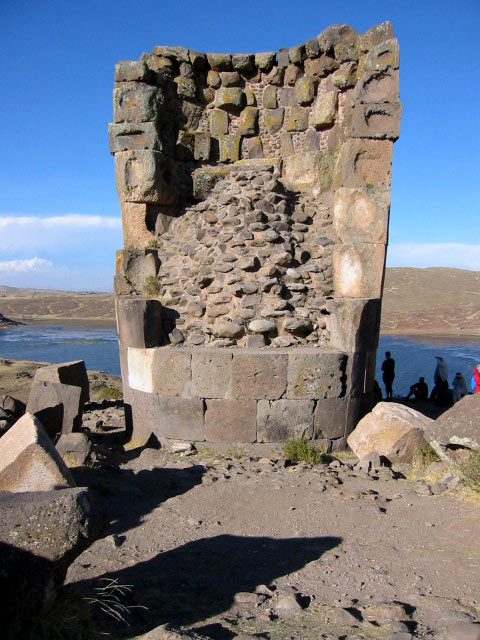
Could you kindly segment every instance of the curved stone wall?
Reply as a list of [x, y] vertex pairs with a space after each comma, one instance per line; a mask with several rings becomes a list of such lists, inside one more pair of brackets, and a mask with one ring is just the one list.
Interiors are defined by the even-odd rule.
[[[130, 401], [137, 440], [155, 431], [159, 437], [219, 441], [270, 441], [301, 434], [311, 438], [326, 438], [331, 446], [341, 446], [358, 418], [361, 405], [372, 389], [388, 226], [393, 141], [399, 136], [400, 110], [398, 82], [399, 52], [389, 22], [359, 34], [347, 25], [334, 25], [303, 45], [259, 54], [205, 54], [178, 47], [156, 47], [137, 61], [120, 62], [115, 68], [114, 123], [109, 125], [110, 150], [115, 156], [116, 181], [122, 212], [125, 248], [117, 253], [115, 288], [125, 393]], [[297, 360], [306, 357], [304, 395], [297, 396], [292, 381]], [[322, 388], [339, 375], [342, 382], [326, 395], [313, 390], [315, 379]], [[269, 391], [268, 373], [275, 362], [276, 378], [284, 380], [275, 393]], [[244, 429], [225, 426], [227, 413], [237, 423], [241, 416], [250, 416]], [[223, 362], [220, 387], [211, 380], [213, 362]], [[336, 363], [330, 371], [324, 362], [343, 361], [340, 374]], [[251, 376], [255, 390], [245, 396]], [[212, 427], [215, 414], [220, 422]]]

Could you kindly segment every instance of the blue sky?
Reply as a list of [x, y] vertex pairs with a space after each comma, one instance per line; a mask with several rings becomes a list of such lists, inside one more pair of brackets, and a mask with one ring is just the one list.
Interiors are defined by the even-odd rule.
[[108, 153], [107, 124], [111, 119], [114, 63], [121, 59], [135, 59], [158, 44], [181, 45], [197, 50], [237, 52], [271, 50], [302, 43], [333, 23], [348, 23], [361, 32], [387, 19], [392, 22], [401, 50], [401, 99], [403, 106], [401, 137], [395, 145], [388, 266], [449, 266], [480, 270], [479, 152], [480, 78], [478, 58], [478, 32], [480, 25], [480, 3], [476, 0], [461, 0], [455, 3], [442, 0], [372, 0], [333, 2], [244, 0], [240, 3], [215, 0], [166, 2], [111, 0], [75, 2], [68, 0], [4, 0], [0, 5], [0, 23], [2, 152], [0, 156], [0, 285], [111, 290], [115, 250], [122, 247], [120, 213], [115, 187], [112, 157]]

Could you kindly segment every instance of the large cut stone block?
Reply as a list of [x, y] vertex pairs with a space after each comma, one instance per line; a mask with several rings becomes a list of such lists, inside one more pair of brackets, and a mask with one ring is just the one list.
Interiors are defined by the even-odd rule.
[[290, 155], [284, 160], [284, 175], [285, 179], [292, 188], [302, 192], [316, 189], [320, 192], [324, 192], [330, 189], [332, 184], [333, 164], [333, 158], [331, 154], [327, 152], [310, 152]]
[[209, 112], [209, 124], [210, 134], [215, 137], [218, 137], [222, 135], [226, 135], [228, 132], [228, 113], [225, 111], [216, 109]]
[[205, 426], [205, 440], [215, 442], [226, 442], [230, 443], [241, 442], [256, 442], [256, 401], [251, 399], [209, 399], [206, 401]]
[[334, 188], [345, 187], [352, 188], [357, 187], [378, 188], [389, 190], [391, 182], [393, 142], [389, 140], [380, 140], [358, 139], [353, 138], [346, 141], [342, 146], [336, 162], [334, 177]]
[[[160, 410], [155, 394], [135, 390], [129, 387], [124, 378], [124, 389], [125, 419], [127, 430], [131, 437], [130, 438], [129, 447], [140, 447], [146, 444], [153, 432], [155, 422], [157, 422]], [[122, 377], [125, 368], [126, 367], [122, 367]]]
[[245, 102], [245, 95], [243, 91], [240, 87], [222, 87], [217, 90], [216, 99], [215, 103], [217, 107], [226, 111], [237, 112], [241, 110]]
[[120, 201], [149, 202], [166, 205], [175, 204], [176, 198], [174, 172], [168, 157], [161, 153], [150, 150], [133, 151], [115, 153], [115, 174], [118, 194]]
[[357, 84], [354, 91], [352, 101], [354, 103], [364, 103], [368, 104], [377, 103], [399, 103], [399, 70], [387, 69], [386, 71], [378, 72], [365, 72], [360, 79]]
[[334, 206], [334, 218], [335, 230], [341, 242], [346, 244], [369, 243], [387, 243], [388, 223], [390, 205], [390, 195], [388, 191], [381, 191], [362, 188], [340, 188], [335, 191]]
[[27, 408], [27, 412], [37, 417], [44, 426], [49, 436], [53, 437], [60, 432], [69, 433], [79, 430], [82, 424], [83, 404], [81, 400], [82, 388], [75, 386], [35, 379], [30, 390]]
[[159, 206], [155, 204], [141, 203], [121, 202], [122, 223], [124, 243], [124, 247], [134, 247], [137, 249], [142, 249], [147, 248], [150, 242], [154, 239], [152, 226], [150, 230], [147, 226], [147, 221], [154, 220], [160, 215]]
[[192, 352], [192, 395], [204, 398], [224, 398], [229, 394], [231, 383], [232, 357], [232, 353], [222, 353], [221, 350], [209, 351], [203, 350]]
[[388, 103], [382, 104], [358, 104], [353, 108], [351, 124], [352, 130], [352, 136], [356, 138], [371, 138], [397, 140], [400, 134], [401, 108], [401, 103], [392, 104]]
[[296, 400], [280, 399], [278, 400], [259, 400], [257, 408], [257, 440], [260, 442], [279, 442], [290, 439], [302, 438], [311, 439], [313, 434], [313, 420], [314, 400]]
[[153, 376], [153, 366], [155, 349], [145, 349], [128, 347], [127, 352], [128, 380], [128, 386], [137, 391], [142, 391], [146, 393], [153, 393], [154, 389]]
[[157, 120], [164, 101], [164, 97], [163, 92], [156, 87], [138, 83], [123, 85], [115, 88], [113, 94], [114, 118], [114, 123], [129, 122], [152, 122]]
[[150, 76], [150, 71], [145, 61], [144, 60], [134, 61], [126, 60], [128, 61], [120, 61], [115, 65], [114, 76], [114, 82], [128, 82], [133, 81], [144, 82], [148, 80]]
[[320, 128], [328, 127], [334, 124], [336, 116], [337, 106], [337, 99], [338, 91], [330, 91], [323, 94], [319, 94], [310, 113], [310, 124], [315, 127]]
[[119, 335], [119, 339], [123, 346], [139, 348], [143, 349], [160, 346], [161, 342], [162, 328], [162, 305], [158, 300], [141, 298], [117, 298], [115, 302], [117, 329]]
[[158, 136], [155, 124], [152, 122], [144, 122], [140, 123], [134, 123], [108, 124], [109, 148], [111, 154], [123, 151], [132, 150], [150, 149], [158, 151], [162, 151], [162, 145]]
[[256, 134], [258, 129], [258, 124], [259, 108], [251, 106], [247, 106], [240, 114], [238, 134], [242, 136], [252, 136]]
[[56, 382], [81, 388], [81, 400], [83, 403], [89, 401], [89, 382], [84, 360], [73, 361], [49, 365], [39, 368], [35, 373], [34, 380], [42, 380], [48, 382]]
[[287, 355], [259, 353], [249, 354], [234, 354], [232, 364], [232, 396], [238, 398], [275, 399], [282, 397], [286, 389]]
[[287, 118], [285, 124], [287, 131], [305, 131], [308, 127], [309, 109], [302, 107], [291, 107]]
[[210, 156], [211, 144], [211, 140], [210, 135], [204, 132], [195, 132], [194, 137], [194, 160], [208, 161]]
[[314, 439], [333, 439], [345, 437], [353, 430], [358, 420], [361, 398], [326, 398], [318, 401], [314, 413]]
[[154, 395], [154, 401], [157, 405], [158, 416], [152, 425], [153, 433], [160, 438], [165, 437], [170, 439], [174, 439], [200, 441], [204, 440], [204, 400], [197, 398], [188, 398], [161, 396]]
[[332, 398], [338, 398], [347, 394], [346, 375], [346, 369], [349, 357], [343, 353], [335, 351], [323, 351], [317, 350], [313, 352], [293, 353], [288, 354], [288, 374], [287, 398], [309, 398], [313, 399]]
[[125, 278], [125, 284], [126, 292], [118, 291], [117, 286], [115, 288], [117, 294], [123, 293], [140, 295], [143, 292], [147, 292], [151, 284], [155, 283], [159, 268], [159, 263], [158, 252], [154, 250], [141, 250], [125, 249], [116, 252], [116, 277], [121, 277]]
[[385, 244], [356, 244], [354, 245], [335, 245], [332, 257], [334, 290], [337, 297], [365, 298], [380, 298], [383, 284], [385, 257]]
[[398, 69], [399, 65], [399, 48], [398, 43], [394, 38], [389, 40], [386, 40], [373, 47], [368, 54], [365, 63], [365, 71], [370, 72], [372, 71], [377, 72], [385, 71], [389, 68]]
[[154, 350], [152, 367], [153, 385], [153, 391], [161, 395], [168, 396], [190, 396], [191, 368], [191, 352], [182, 349], [164, 348], [159, 348]]
[[32, 415], [27, 413], [14, 424], [0, 439], [0, 491], [22, 492], [33, 491], [47, 491], [76, 486], [73, 477], [60, 456], [39, 420]]
[[330, 300], [327, 309], [330, 314], [329, 328], [330, 332], [330, 342], [333, 347], [349, 352], [368, 352], [373, 351], [377, 348], [378, 338], [378, 330], [380, 323], [381, 299], [343, 298], [338, 298], [334, 300]]
[[265, 126], [269, 134], [278, 132], [282, 128], [284, 116], [284, 108], [280, 107], [279, 108], [269, 109], [265, 109], [264, 114]]
[[240, 156], [240, 143], [241, 139], [239, 135], [230, 134], [226, 135], [219, 136], [219, 150], [220, 162], [235, 162], [239, 160]]

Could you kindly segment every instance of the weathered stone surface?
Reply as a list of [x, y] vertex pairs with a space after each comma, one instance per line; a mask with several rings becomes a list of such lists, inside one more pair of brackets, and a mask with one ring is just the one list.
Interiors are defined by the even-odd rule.
[[344, 90], [351, 87], [354, 87], [357, 81], [357, 63], [351, 61], [344, 64], [336, 71], [332, 75], [332, 82], [334, 86], [341, 90]]
[[240, 114], [239, 125], [238, 133], [242, 136], [252, 136], [256, 134], [258, 129], [259, 108], [247, 106]]
[[270, 333], [276, 330], [276, 326], [274, 322], [268, 320], [262, 319], [257, 319], [248, 324], [248, 330], [255, 334], [261, 334]]
[[362, 244], [344, 245], [336, 245], [333, 250], [333, 256], [332, 260], [334, 289], [337, 296], [341, 297], [364, 298], [379, 298], [381, 295], [384, 272], [385, 256], [385, 244]]
[[147, 393], [154, 393], [153, 380], [153, 365], [155, 349], [147, 349], [127, 347], [128, 378], [128, 386], [133, 389]]
[[66, 385], [70, 385], [80, 387], [81, 391], [81, 401], [86, 403], [89, 399], [89, 382], [84, 360], [75, 361], [53, 364], [39, 368], [35, 373], [34, 380], [40, 380], [48, 382], [58, 382]]
[[397, 41], [393, 39], [386, 40], [372, 48], [367, 56], [365, 63], [365, 71], [369, 72], [373, 71], [378, 73], [379, 72], [387, 70], [388, 68], [397, 69], [399, 66], [399, 49]]
[[323, 94], [319, 94], [311, 111], [310, 116], [310, 124], [317, 128], [322, 128], [330, 126], [334, 124], [336, 116], [337, 102], [337, 91], [330, 91]]
[[263, 107], [267, 109], [276, 109], [278, 105], [277, 96], [277, 89], [271, 85], [267, 85], [263, 92]]
[[2, 514], [0, 521], [0, 587], [2, 591], [2, 621], [9, 628], [9, 622], [25, 614], [25, 606], [32, 613], [40, 610], [54, 588], [62, 584], [69, 566], [103, 531], [106, 524], [105, 519], [88, 490], [84, 488], [16, 494], [0, 493], [0, 510]]
[[202, 398], [223, 398], [227, 396], [230, 390], [231, 380], [232, 352], [211, 351], [202, 350], [192, 352], [192, 395]]
[[313, 437], [316, 439], [334, 439], [341, 438], [348, 435], [354, 428], [357, 423], [360, 409], [360, 398], [354, 398], [342, 397], [344, 398], [327, 398], [318, 401], [314, 413], [314, 424]]
[[353, 104], [360, 103], [372, 104], [377, 103], [399, 103], [399, 70], [388, 69], [380, 72], [365, 72], [360, 79], [353, 94], [352, 101]]
[[229, 134], [227, 135], [219, 136], [219, 142], [220, 162], [236, 162], [240, 157], [240, 143], [241, 139], [239, 135]]
[[91, 450], [91, 445], [87, 437], [84, 433], [68, 433], [61, 435], [55, 446], [67, 467], [76, 467], [85, 464]]
[[76, 486], [73, 478], [38, 419], [27, 413], [14, 424], [0, 439], [0, 491], [20, 492], [37, 491], [47, 491]]
[[200, 441], [204, 440], [204, 404], [202, 399], [187, 397], [186, 398], [170, 396], [163, 396], [153, 395], [155, 406], [156, 419], [151, 426], [153, 433], [158, 436], [161, 441], [161, 437], [172, 439]]
[[158, 136], [155, 124], [151, 122], [132, 123], [128, 122], [127, 123], [113, 124], [108, 124], [109, 147], [110, 153], [114, 153], [128, 150], [133, 150], [150, 149], [158, 151], [162, 151], [162, 145]]
[[242, 442], [256, 442], [256, 401], [251, 399], [209, 399], [206, 401], [205, 424], [205, 440], [213, 442], [225, 442], [229, 443]]
[[433, 422], [429, 424], [425, 431], [425, 437], [441, 458], [448, 461], [454, 459], [447, 447], [452, 446], [459, 446], [471, 449], [480, 450], [480, 435], [478, 427], [478, 420], [480, 405], [480, 394], [467, 395], [456, 403]]
[[386, 457], [392, 462], [411, 462], [415, 453], [425, 444], [424, 429], [428, 430], [433, 421], [414, 409], [392, 402], [379, 402], [373, 410], [360, 421], [355, 429], [347, 438], [348, 444], [357, 457], [361, 459], [371, 452], [375, 452]]
[[115, 303], [117, 326], [120, 342], [126, 347], [147, 348], [160, 346], [162, 337], [162, 308], [161, 304], [158, 300], [141, 298], [136, 297], [134, 298], [117, 298]]
[[335, 166], [334, 183], [334, 188], [345, 187], [349, 188], [360, 187], [390, 189], [393, 143], [388, 140], [348, 139], [342, 146]]
[[312, 79], [307, 76], [303, 76], [298, 79], [295, 84], [295, 96], [296, 100], [299, 105], [306, 105], [310, 104], [313, 100], [315, 93], [315, 87]]
[[374, 26], [364, 33], [359, 35], [357, 43], [359, 50], [365, 53], [386, 40], [390, 40], [394, 38], [393, 28], [389, 20]]
[[118, 291], [117, 286], [115, 288], [117, 295], [136, 295], [147, 294], [152, 295], [154, 292], [150, 290], [153, 285], [158, 282], [157, 278], [159, 266], [158, 252], [153, 250], [137, 250], [125, 249], [117, 252], [116, 259], [116, 278], [120, 277], [125, 280], [126, 287], [126, 291]]
[[237, 323], [232, 321], [225, 318], [220, 318], [214, 323], [213, 328], [213, 333], [216, 337], [225, 338], [239, 338], [244, 332], [243, 326]]
[[33, 415], [40, 420], [49, 436], [53, 438], [59, 432], [68, 433], [79, 430], [82, 422], [83, 404], [81, 397], [82, 393], [81, 387], [53, 382], [46, 381], [36, 378], [32, 384], [27, 405], [27, 412]]
[[114, 78], [115, 82], [122, 82], [137, 81], [142, 82], [147, 81], [150, 75], [150, 71], [143, 60], [137, 61], [121, 61], [115, 65]]
[[145, 84], [132, 83], [132, 84], [123, 85], [115, 88], [113, 93], [114, 119], [114, 123], [133, 123], [152, 122], [158, 119], [161, 107], [164, 103], [164, 98], [163, 93], [156, 88]]
[[283, 83], [285, 70], [283, 66], [279, 65], [280, 66], [274, 66], [265, 78], [266, 82], [270, 84], [281, 86]]
[[229, 172], [229, 168], [224, 166], [216, 166], [212, 167], [204, 167], [197, 169], [193, 172], [193, 194], [196, 199], [200, 200], [204, 200], [212, 190], [217, 182], [226, 176]]
[[237, 71], [230, 71], [226, 72], [222, 72], [219, 74], [220, 76], [222, 86], [227, 87], [236, 87], [241, 86], [241, 77]]
[[314, 400], [293, 400], [281, 399], [279, 400], [259, 400], [257, 410], [257, 440], [260, 442], [280, 442], [285, 440], [294, 439], [302, 437], [308, 439], [312, 438], [313, 432], [313, 418]]
[[386, 243], [387, 239], [390, 202], [390, 193], [385, 191], [381, 192], [363, 188], [340, 188], [335, 191], [334, 208], [334, 218], [335, 230], [341, 242], [346, 244], [369, 243]]
[[371, 352], [377, 348], [378, 336], [378, 330], [372, 329], [380, 325], [381, 299], [343, 298], [330, 301], [328, 308], [330, 315], [330, 342], [332, 346], [347, 352]]
[[261, 52], [255, 54], [255, 65], [263, 71], [267, 71], [275, 64], [276, 60], [276, 51], [271, 51], [269, 52]]
[[246, 146], [248, 158], [264, 158], [263, 150], [263, 146], [260, 137], [254, 136], [246, 141]]
[[115, 155], [115, 172], [119, 199], [136, 202], [151, 202], [166, 205], [173, 204], [176, 200], [173, 174], [169, 159], [164, 154], [150, 150], [140, 150], [117, 153]]
[[233, 87], [229, 88], [225, 87], [221, 87], [217, 92], [216, 97], [216, 106], [227, 111], [235, 112], [240, 111], [244, 104], [245, 100], [245, 96], [241, 88], [237, 87]]
[[208, 63], [213, 70], [218, 71], [227, 71], [231, 70], [232, 66], [231, 61], [231, 57], [229, 54], [215, 53], [207, 53], [207, 57]]
[[316, 399], [329, 398], [337, 398], [346, 394], [346, 378], [345, 374], [348, 357], [344, 353], [333, 351], [312, 351], [302, 350], [302, 352], [291, 352], [288, 356], [287, 389], [287, 398], [312, 398]]
[[211, 138], [207, 133], [203, 132], [196, 132], [194, 135], [194, 159], [202, 161], [208, 161], [210, 157], [211, 142]]
[[384, 103], [380, 104], [358, 104], [353, 108], [352, 119], [352, 136], [358, 138], [371, 138], [396, 140], [400, 134], [401, 104], [397, 103], [395, 104]]
[[255, 65], [254, 58], [254, 54], [245, 53], [232, 54], [232, 65], [235, 70], [239, 71], [244, 74], [248, 74], [254, 71]]
[[233, 397], [240, 398], [271, 399], [277, 399], [283, 396], [286, 390], [287, 356], [260, 352], [246, 354], [238, 354], [234, 353], [232, 363], [232, 384], [231, 388]]
[[288, 156], [285, 160], [284, 167], [284, 176], [288, 184], [295, 189], [301, 192], [309, 191], [315, 189], [320, 192], [326, 192], [331, 188], [333, 172], [333, 159], [330, 153], [326, 152], [310, 152], [306, 153], [299, 153]]
[[269, 133], [274, 133], [278, 131], [282, 128], [284, 116], [284, 109], [281, 107], [274, 109], [269, 109], [265, 112], [264, 116], [265, 120], [265, 127]]
[[191, 369], [191, 354], [186, 350], [179, 348], [159, 348], [153, 350], [152, 367], [152, 386], [154, 393], [166, 396], [190, 396]]
[[308, 128], [309, 110], [305, 108], [301, 107], [292, 107], [290, 110], [286, 120], [285, 126], [288, 131], [303, 131]]

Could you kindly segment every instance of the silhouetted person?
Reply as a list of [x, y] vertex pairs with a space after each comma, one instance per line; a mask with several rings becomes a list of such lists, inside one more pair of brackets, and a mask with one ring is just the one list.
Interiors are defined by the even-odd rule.
[[448, 380], [448, 368], [446, 363], [442, 357], [436, 357], [437, 363], [434, 373], [434, 385], [430, 397], [430, 401], [434, 402], [438, 405], [443, 406], [447, 405], [451, 403], [451, 398], [449, 393]]
[[457, 372], [452, 382], [452, 388], [453, 402], [455, 403], [463, 397], [468, 393], [467, 385], [466, 381], [461, 372]]
[[417, 383], [410, 386], [410, 390], [407, 396], [407, 400], [413, 395], [415, 400], [428, 400], [428, 386], [425, 382], [424, 377], [420, 377]]
[[395, 377], [395, 362], [393, 358], [391, 358], [391, 353], [387, 351], [385, 354], [386, 358], [382, 364], [381, 368], [383, 372], [383, 381], [385, 386], [386, 394], [386, 398], [393, 398], [393, 381]]

